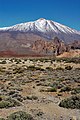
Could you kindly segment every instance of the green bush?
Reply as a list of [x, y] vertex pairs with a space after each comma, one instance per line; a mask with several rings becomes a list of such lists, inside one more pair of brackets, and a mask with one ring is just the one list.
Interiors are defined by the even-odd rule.
[[60, 91], [61, 92], [67, 92], [71, 91], [71, 88], [68, 86], [64, 86], [66, 87], [62, 87]]
[[53, 87], [49, 89], [48, 88], [47, 92], [57, 92], [57, 88], [55, 87]]
[[8, 99], [0, 101], [0, 108], [7, 108], [11, 107], [20, 106], [21, 105], [17, 100], [10, 98], [8, 98]]
[[5, 101], [1, 101], [0, 104], [0, 108], [7, 108], [11, 106], [10, 103], [11, 102]]
[[0, 118], [0, 120], [6, 120], [4, 118]]
[[12, 113], [10, 116], [9, 115], [7, 120], [34, 120], [32, 116], [31, 115], [26, 113], [27, 112], [21, 111], [17, 111], [19, 112]]
[[75, 94], [80, 93], [80, 87], [76, 88], [74, 88], [72, 92], [71, 93], [71, 94]]
[[65, 99], [60, 102], [59, 106], [61, 107], [74, 109], [80, 109], [80, 96], [72, 96], [69, 98]]
[[0, 62], [0, 64], [6, 64], [6, 60], [2, 60], [4, 61]]
[[37, 100], [39, 98], [36, 96], [27, 96], [27, 99], [32, 100]]

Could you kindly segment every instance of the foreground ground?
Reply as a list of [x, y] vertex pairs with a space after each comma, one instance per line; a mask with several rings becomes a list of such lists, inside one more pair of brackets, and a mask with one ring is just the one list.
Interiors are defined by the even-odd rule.
[[[59, 60], [41, 59], [34, 59], [18, 58], [20, 59], [12, 58], [0, 59], [0, 103], [0, 118], [5, 118], [5, 119], [11, 114], [17, 111], [25, 111], [25, 112], [30, 114], [33, 116], [34, 120], [80, 120], [80, 109], [73, 109], [60, 107], [59, 105], [61, 101], [62, 100], [66, 98], [70, 97], [74, 95], [79, 95], [80, 97], [80, 58], [78, 61], [74, 60], [77, 62], [66, 60], [68, 61], [63, 60]], [[8, 104], [5, 105], [1, 102], [5, 101], [4, 102], [8, 101]], [[9, 104], [10, 102], [10, 106]]]

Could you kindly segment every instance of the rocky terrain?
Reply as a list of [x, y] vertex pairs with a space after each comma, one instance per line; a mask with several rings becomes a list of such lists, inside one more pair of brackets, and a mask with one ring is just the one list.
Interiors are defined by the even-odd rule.
[[23, 120], [80, 120], [80, 59], [79, 57], [77, 58], [58, 58], [54, 59], [48, 58], [0, 58], [0, 120], [18, 120], [16, 119]]
[[0, 120], [80, 120], [80, 31], [75, 30], [63, 25], [53, 21], [42, 18], [32, 22], [23, 23], [15, 25], [10, 27], [0, 28]]
[[55, 37], [53, 41], [47, 41], [39, 40], [35, 41], [33, 45], [32, 46], [32, 50], [36, 51], [38, 54], [48, 55], [52, 55], [56, 56], [61, 54], [65, 52], [68, 52], [70, 48], [69, 47], [69, 46], [65, 44], [65, 43], [61, 41], [56, 37]]

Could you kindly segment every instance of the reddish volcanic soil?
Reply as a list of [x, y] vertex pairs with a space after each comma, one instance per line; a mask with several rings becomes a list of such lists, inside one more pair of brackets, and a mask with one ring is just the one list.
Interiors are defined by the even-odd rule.
[[40, 55], [34, 54], [36, 55], [32, 54], [33, 55], [29, 54], [31, 55], [27, 54], [17, 54], [16, 52], [10, 51], [1, 51], [0, 53], [0, 57], [46, 57], [46, 55]]

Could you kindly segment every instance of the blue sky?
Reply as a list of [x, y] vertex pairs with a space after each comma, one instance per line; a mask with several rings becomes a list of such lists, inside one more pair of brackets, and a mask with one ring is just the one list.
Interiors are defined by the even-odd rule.
[[80, 0], [0, 0], [0, 27], [15, 25], [15, 24], [24, 22], [36, 20], [40, 18], [44, 18], [52, 20], [63, 24], [76, 29], [79, 30], [80, 30]]

